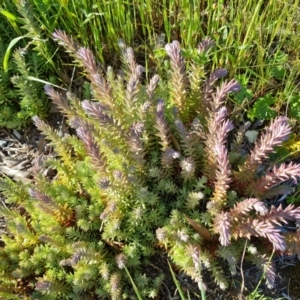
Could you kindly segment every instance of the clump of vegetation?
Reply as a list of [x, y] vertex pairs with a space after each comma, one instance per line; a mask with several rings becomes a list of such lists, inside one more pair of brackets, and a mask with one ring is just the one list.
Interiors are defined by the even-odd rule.
[[[117, 40], [121, 38], [128, 44], [133, 45], [138, 59], [147, 69], [161, 74], [161, 60], [156, 51], [160, 49], [162, 41], [180, 40], [182, 46], [186, 51], [185, 56], [194, 55], [190, 52], [204, 36], [210, 36], [214, 38], [217, 48], [211, 56], [213, 66], [227, 68], [231, 77], [235, 76], [251, 94], [241, 92], [233, 101], [236, 115], [247, 113], [250, 119], [271, 119], [279, 112], [289, 107], [288, 115], [299, 121], [299, 98], [297, 86], [298, 81], [300, 33], [299, 10], [299, 0], [272, 2], [241, 0], [228, 1], [180, 0], [161, 1], [139, 0], [132, 2], [120, 0], [111, 1], [107, 0], [64, 1], [60, 0], [49, 1], [29, 0], [3, 0], [0, 5], [0, 29], [1, 33], [0, 58], [0, 126], [12, 128], [24, 126], [36, 110], [41, 117], [45, 114], [48, 107], [39, 103], [36, 97], [28, 98], [26, 87], [33, 85], [36, 92], [42, 100], [43, 85], [32, 81], [33, 77], [54, 83], [53, 78], [63, 78], [63, 84], [69, 87], [74, 67], [69, 60], [58, 51], [51, 38], [51, 34], [58, 26], [94, 52], [98, 61], [119, 67]], [[27, 75], [21, 74], [18, 66], [12, 62], [10, 55], [17, 46], [27, 50], [26, 61]], [[11, 83], [11, 77], [20, 75], [16, 88]], [[62, 74], [62, 62], [67, 66]]]
[[[55, 80], [50, 71], [53, 67], [53, 62], [49, 53], [48, 45], [42, 39], [41, 33], [30, 6], [28, 3], [20, 1], [20, 3], [16, 1], [16, 4], [8, 3], [11, 12], [4, 10], [0, 5], [0, 12], [2, 17], [0, 20], [1, 41], [0, 52], [0, 127], [13, 128], [18, 128], [23, 127], [30, 122], [32, 117], [36, 115], [43, 117], [47, 114], [49, 107], [49, 102], [42, 89], [42, 85], [33, 79], [54, 83]], [[10, 55], [13, 47], [17, 42], [20, 47]], [[18, 19], [13, 13], [17, 13], [21, 14]], [[22, 32], [25, 32], [22, 37]], [[30, 51], [35, 49], [37, 51]], [[7, 17], [7, 21], [4, 17]]]
[[44, 163], [57, 171], [54, 179], [45, 178], [37, 172], [34, 185], [28, 186], [6, 179], [1, 181], [1, 187], [10, 207], [1, 207], [0, 211], [6, 217], [8, 232], [0, 237], [5, 245], [0, 250], [0, 292], [2, 297], [23, 295], [46, 299], [109, 299], [134, 298], [131, 278], [143, 297], [156, 298], [163, 277], [150, 278], [145, 270], [150, 258], [163, 246], [175, 263], [204, 287], [205, 283], [201, 276], [202, 267], [210, 270], [217, 283], [223, 288], [228, 287], [221, 268], [216, 264], [215, 256], [227, 260], [233, 273], [247, 241], [247, 256], [260, 267], [267, 268], [266, 279], [270, 287], [274, 282], [274, 270], [267, 263], [273, 249], [299, 253], [299, 231], [284, 234], [280, 230], [280, 224], [300, 220], [300, 209], [290, 205], [286, 207], [271, 205], [274, 196], [290, 193], [290, 187], [280, 184], [291, 178], [296, 181], [300, 175], [300, 165], [292, 163], [269, 167], [265, 159], [292, 133], [286, 117], [276, 117], [261, 135], [250, 154], [245, 153], [243, 146], [243, 128], [238, 128], [234, 141], [228, 142], [228, 137], [233, 128], [225, 104], [226, 95], [241, 88], [236, 80], [224, 81], [215, 88], [216, 83], [227, 75], [226, 69], [218, 69], [206, 76], [205, 66], [199, 63], [199, 57], [204, 58], [214, 42], [206, 37], [195, 50], [197, 59], [184, 60], [178, 41], [165, 45], [165, 51], [171, 61], [166, 82], [155, 74], [146, 85], [142, 84], [144, 68], [135, 61], [133, 50], [120, 41], [123, 69], [116, 76], [110, 67], [105, 71], [99, 68], [95, 58], [89, 49], [81, 47], [62, 31], [56, 31], [54, 37], [75, 59], [85, 71], [93, 92], [93, 101], [85, 100], [81, 102], [74, 94], [68, 93], [67, 98], [50, 86], [46, 86], [46, 93], [69, 120], [69, 124], [77, 133], [62, 137], [36, 116], [33, 121], [52, 143], [58, 155], [58, 159], [50, 159]]

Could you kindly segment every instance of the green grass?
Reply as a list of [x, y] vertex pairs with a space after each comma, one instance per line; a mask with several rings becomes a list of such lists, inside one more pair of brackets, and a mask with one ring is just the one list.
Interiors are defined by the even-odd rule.
[[[215, 65], [229, 67], [232, 75], [241, 70], [253, 69], [253, 73], [263, 84], [268, 70], [267, 59], [281, 50], [285, 50], [292, 60], [298, 59], [299, 42], [299, 27], [298, 23], [299, 15], [299, 1], [268, 1], [258, 0], [254, 1], [246, 0], [219, 1], [205, 0], [165, 0], [161, 1], [143, 0], [128, 1], [120, 0], [111, 1], [107, 0], [102, 1], [88, 0], [79, 2], [74, 0], [69, 1], [61, 0], [50, 1], [28, 0], [33, 15], [27, 17], [38, 24], [41, 36], [47, 40], [55, 28], [63, 29], [82, 44], [88, 46], [97, 54], [99, 59], [114, 58], [114, 52], [118, 51], [117, 42], [120, 37], [128, 44], [136, 47], [146, 54], [150, 54], [155, 44], [155, 35], [162, 33], [166, 34], [166, 42], [179, 38], [183, 47], [194, 47], [205, 36], [210, 36], [216, 41], [218, 50], [215, 54], [214, 59]], [[10, 1], [4, 0], [3, 12], [19, 36], [22, 22], [19, 16], [11, 13], [10, 18], [7, 16], [11, 7]]]
[[[135, 51], [146, 66], [156, 65], [157, 61], [154, 57], [154, 52], [158, 35], [163, 33], [166, 37], [166, 42], [176, 39], [180, 40], [181, 44], [184, 48], [194, 47], [205, 36], [209, 36], [215, 40], [217, 47], [213, 57], [213, 67], [226, 67], [229, 71], [231, 76], [244, 73], [249, 79], [249, 84], [259, 97], [269, 90], [280, 91], [279, 103], [288, 101], [286, 95], [291, 93], [295, 88], [295, 81], [299, 63], [300, 32], [299, 11], [299, 1], [270, 1], [266, 2], [261, 0], [252, 1], [248, 0], [216, 1], [208, 0], [165, 0], [161, 1], [145, 0], [126, 1], [117, 0], [113, 1], [107, 0], [102, 1], [88, 0], [79, 2], [74, 0], [70, 1], [61, 0], [49, 1], [31, 0], [27, 1], [30, 9], [22, 10], [21, 1], [14, 0], [16, 7], [8, 0], [4, 0], [2, 7], [2, 17], [7, 21], [4, 27], [11, 27], [9, 32], [14, 31], [15, 37], [28, 36], [38, 52], [53, 69], [58, 73], [58, 66], [53, 64], [52, 59], [58, 61], [60, 57], [55, 56], [56, 50], [51, 40], [51, 35], [55, 29], [62, 29], [71, 35], [83, 45], [88, 47], [98, 56], [98, 60], [118, 66], [116, 59], [119, 50], [117, 44], [118, 39], [122, 38], [127, 44], [133, 46]], [[274, 81], [274, 66], [287, 66], [287, 70], [284, 80], [277, 85]], [[284, 54], [286, 58], [285, 63], [278, 61], [278, 56]], [[6, 34], [6, 45], [12, 40], [13, 36]], [[18, 6], [19, 13], [15, 11]]]

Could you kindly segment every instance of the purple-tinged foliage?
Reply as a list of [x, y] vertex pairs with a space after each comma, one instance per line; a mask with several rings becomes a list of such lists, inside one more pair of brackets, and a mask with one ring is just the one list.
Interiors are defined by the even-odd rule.
[[67, 115], [71, 115], [72, 113], [72, 111], [69, 105], [68, 106], [68, 101], [65, 96], [55, 90], [52, 86], [48, 85], [46, 85], [45, 88], [45, 92], [48, 97], [54, 102], [62, 113]]
[[199, 54], [201, 54], [207, 52], [213, 47], [215, 46], [215, 42], [209, 37], [205, 37], [198, 45], [197, 49]]
[[131, 126], [129, 130], [129, 139], [128, 141], [129, 149], [132, 154], [138, 165], [143, 166], [144, 166], [145, 163], [144, 156], [145, 153], [143, 145], [142, 136], [144, 132], [144, 124], [141, 122], [137, 122]]
[[[293, 179], [293, 184], [297, 184], [298, 180], [300, 177], [300, 165], [292, 162], [288, 164], [284, 163], [277, 167], [275, 165], [272, 170], [267, 172], [266, 174], [257, 180], [252, 182], [247, 188], [247, 192], [248, 194], [252, 193], [255, 197], [270, 197], [272, 192], [270, 189], [274, 186], [284, 182], [288, 180]], [[275, 191], [277, 195], [284, 194], [289, 194], [292, 189], [287, 186], [277, 186], [277, 189], [273, 190], [273, 195]]]
[[214, 231], [220, 235], [219, 237], [220, 243], [222, 246], [226, 246], [230, 244], [230, 238], [231, 236], [230, 229], [232, 225], [231, 215], [227, 212], [223, 212], [223, 211], [218, 214], [217, 215], [214, 220]]
[[255, 146], [254, 150], [251, 153], [251, 160], [258, 162], [261, 162], [263, 158], [267, 157], [267, 155], [273, 152], [275, 147], [280, 145], [287, 140], [291, 132], [291, 128], [286, 117], [280, 116], [271, 121], [269, 126], [262, 135], [258, 142]]
[[51, 198], [47, 196], [41, 192], [38, 191], [32, 188], [30, 189], [29, 190], [29, 195], [33, 198], [40, 201], [45, 204], [48, 205], [52, 205], [54, 204]]
[[230, 81], [225, 81], [221, 86], [216, 88], [216, 93], [212, 95], [213, 104], [212, 107], [213, 110], [219, 109], [220, 107], [224, 105], [224, 101], [225, 101], [227, 95], [232, 92], [238, 92], [240, 89], [240, 84], [234, 79]]
[[102, 174], [106, 173], [107, 164], [107, 160], [104, 155], [100, 152], [100, 148], [96, 141], [95, 140], [93, 133], [93, 129], [91, 126], [90, 128], [86, 127], [80, 127], [76, 129], [76, 130], [78, 137], [84, 142], [85, 146], [87, 152], [91, 158], [95, 169], [99, 170]]
[[169, 175], [174, 173], [174, 168], [173, 170], [174, 165], [173, 164], [174, 160], [180, 157], [180, 153], [176, 151], [173, 149], [167, 148], [165, 152], [161, 155], [161, 165], [163, 170]]
[[120, 273], [113, 273], [110, 277], [110, 281], [111, 291], [112, 299], [120, 299], [121, 294], [120, 296], [121, 280], [122, 278]]
[[[223, 81], [218, 88], [215, 82], [228, 74], [225, 69], [216, 69], [205, 82], [206, 67], [197, 65], [198, 59], [189, 56], [187, 63], [178, 41], [168, 44], [165, 48], [171, 64], [168, 81], [162, 80], [158, 87], [159, 76], [154, 75], [147, 85], [142, 77], [144, 70], [135, 60], [132, 48], [120, 43], [124, 70], [115, 76], [112, 68], [103, 71], [90, 50], [78, 46], [62, 32], [57, 31], [54, 35], [72, 54], [90, 81], [93, 94], [92, 101], [81, 101], [68, 91], [67, 96], [49, 87], [45, 88], [47, 94], [67, 117], [72, 129], [63, 137], [36, 116], [33, 120], [51, 142], [56, 152], [55, 157], [44, 165], [55, 170], [52, 178], [36, 176], [36, 186], [27, 193], [25, 188], [10, 184], [7, 194], [17, 210], [12, 212], [5, 208], [0, 210], [8, 219], [12, 234], [2, 236], [5, 246], [1, 251], [0, 271], [12, 288], [29, 279], [37, 283], [35, 292], [41, 299], [45, 295], [55, 298], [78, 298], [86, 296], [114, 299], [120, 299], [133, 289], [127, 287], [127, 271], [134, 275], [138, 287], [148, 300], [151, 280], [139, 275], [140, 268], [153, 254], [165, 249], [175, 264], [204, 287], [201, 271], [204, 266], [209, 270], [221, 288], [226, 288], [227, 283], [216, 258], [227, 259], [231, 271], [235, 272], [245, 242], [245, 260], [256, 261], [266, 272], [267, 283], [273, 285], [275, 275], [268, 261], [272, 250], [299, 254], [300, 232], [297, 228], [292, 232], [283, 232], [283, 225], [300, 222], [300, 208], [282, 205], [273, 196], [291, 192], [291, 187], [286, 187], [286, 183], [297, 183], [300, 175], [300, 165], [293, 163], [270, 166], [267, 157], [288, 138], [291, 129], [285, 116], [276, 118], [260, 136], [249, 154], [243, 145], [243, 134], [248, 126], [242, 126], [234, 143], [233, 122], [225, 105], [225, 96], [240, 89], [236, 80]], [[201, 52], [201, 59], [213, 44], [210, 39], [204, 39], [194, 53]]]
[[165, 49], [167, 53], [171, 60], [172, 68], [182, 75], [185, 76], [185, 63], [183, 57], [181, 53], [180, 44], [178, 41], [173, 41], [172, 43], [168, 44], [166, 44]]
[[[211, 201], [219, 203], [218, 207], [222, 207], [226, 202], [227, 191], [229, 187], [230, 182], [232, 181], [231, 178], [231, 171], [229, 163], [228, 155], [226, 147], [222, 144], [217, 144], [213, 150], [214, 150], [216, 157], [217, 164], [218, 166], [216, 171], [215, 186], [215, 187]], [[212, 215], [213, 215], [219, 212], [217, 211], [211, 211]]]
[[[77, 52], [78, 57], [80, 58], [82, 62], [84, 67], [86, 68], [87, 72], [93, 76], [100, 74], [99, 73], [99, 69], [96, 64], [96, 61], [94, 55], [90, 49], [84, 47], [80, 47]], [[99, 82], [101, 87], [105, 85], [105, 79], [101, 76], [97, 77], [101, 80]]]
[[160, 142], [159, 142], [162, 147], [162, 151], [165, 152], [171, 145], [170, 134], [168, 126], [165, 118], [164, 111], [164, 102], [161, 98], [157, 101], [156, 112], [156, 123], [155, 127], [158, 131], [156, 135], [160, 138]]
[[212, 106], [210, 102], [214, 89], [216, 81], [221, 78], [225, 77], [228, 73], [229, 72], [225, 69], [218, 69], [213, 72], [212, 72], [207, 80], [203, 90], [203, 99], [201, 100], [203, 103], [203, 107], [207, 109], [208, 108], [212, 109]]
[[154, 98], [154, 93], [158, 85], [160, 79], [159, 75], [155, 74], [150, 80], [149, 84], [147, 86], [147, 94], [149, 98], [150, 101], [152, 102]]
[[137, 95], [139, 91], [140, 79], [144, 70], [143, 66], [137, 65], [130, 75], [130, 77], [127, 84], [126, 93], [126, 99], [128, 104], [128, 108], [133, 110], [133, 106], [136, 101], [138, 101]]
[[269, 154], [273, 153], [276, 147], [280, 145], [287, 140], [291, 132], [291, 128], [286, 117], [280, 117], [276, 118], [272, 120], [269, 126], [261, 136], [259, 140], [255, 144], [255, 146], [251, 153], [243, 164], [239, 166], [239, 170], [234, 173], [234, 180], [236, 184], [236, 188], [241, 192], [245, 192], [248, 185], [254, 180], [255, 174], [259, 164], [261, 164], [263, 160], [267, 158]]
[[259, 219], [263, 219], [269, 222], [271, 222], [275, 224], [286, 223], [288, 222], [286, 221], [299, 221], [300, 219], [300, 207], [295, 208], [295, 206], [290, 204], [284, 209], [283, 208], [281, 204], [280, 203], [279, 207], [271, 206], [271, 208], [269, 212]]
[[73, 54], [77, 52], [79, 47], [76, 41], [74, 41], [72, 37], [68, 36], [65, 31], [59, 30], [55, 30], [55, 31], [53, 34], [53, 38], [66, 48], [69, 53]]
[[57, 205], [56, 204], [50, 197], [39, 191], [35, 189], [31, 188], [30, 188], [28, 192], [30, 197], [34, 198], [34, 199], [39, 201], [36, 203], [45, 213], [52, 214], [55, 209], [57, 209]]
[[85, 101], [82, 101], [82, 107], [86, 113], [94, 118], [102, 124], [106, 124], [107, 123], [112, 124], [113, 122], [111, 118], [107, 113], [108, 109], [105, 105], [102, 104], [97, 102], [92, 102], [87, 100], [83, 100]]
[[178, 41], [174, 41], [171, 43], [165, 45], [165, 49], [167, 54], [170, 58], [171, 66], [171, 73], [170, 84], [172, 87], [170, 91], [171, 97], [171, 101], [177, 108], [183, 117], [187, 108], [186, 105], [186, 96], [187, 92], [188, 80], [185, 63], [184, 59], [181, 52], [180, 45]]
[[45, 292], [49, 290], [52, 285], [53, 284], [49, 281], [40, 280], [42, 281], [38, 281], [35, 286], [36, 290], [43, 291]]
[[70, 260], [71, 266], [72, 266], [76, 265], [80, 260], [84, 259], [87, 255], [87, 249], [85, 248], [77, 248], [72, 256], [71, 261]]
[[263, 202], [256, 198], [248, 198], [235, 204], [233, 208], [229, 211], [233, 217], [233, 218], [238, 219], [242, 218], [242, 214], [243, 215], [247, 216], [251, 210], [254, 210], [263, 216], [267, 214], [268, 211], [266, 207]]
[[75, 129], [88, 127], [89, 125], [86, 120], [83, 119], [79, 117], [73, 117], [71, 120], [70, 118], [69, 125]]

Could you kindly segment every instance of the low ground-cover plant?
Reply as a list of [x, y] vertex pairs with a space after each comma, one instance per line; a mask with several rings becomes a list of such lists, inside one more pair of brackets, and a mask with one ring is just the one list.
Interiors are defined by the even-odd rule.
[[[6, 217], [8, 233], [1, 237], [4, 246], [0, 250], [0, 291], [3, 298], [29, 294], [35, 299], [118, 299], [135, 297], [131, 280], [143, 298], [156, 298], [162, 278], [147, 277], [147, 265], [152, 256], [164, 248], [175, 263], [204, 288], [205, 283], [201, 276], [202, 269], [207, 268], [221, 287], [226, 288], [228, 284], [215, 258], [226, 259], [234, 273], [247, 240], [246, 257], [265, 270], [267, 282], [270, 286], [274, 283], [274, 270], [267, 263], [273, 249], [299, 254], [299, 232], [283, 233], [280, 229], [282, 224], [300, 219], [300, 209], [290, 205], [286, 207], [272, 205], [273, 196], [290, 193], [290, 188], [282, 184], [291, 177], [295, 182], [300, 175], [300, 165], [292, 163], [269, 167], [266, 160], [276, 147], [287, 139], [291, 131], [287, 117], [277, 117], [265, 129], [249, 155], [243, 146], [243, 126], [236, 131], [235, 139], [227, 140], [233, 129], [225, 104], [226, 95], [239, 90], [239, 85], [235, 80], [225, 81], [215, 89], [217, 80], [222, 80], [227, 74], [225, 69], [217, 69], [205, 78], [205, 67], [192, 59], [187, 64], [182, 55], [178, 41], [166, 45], [165, 50], [170, 59], [169, 80], [160, 82], [160, 77], [155, 74], [145, 86], [141, 83], [144, 70], [134, 59], [133, 50], [120, 41], [123, 69], [116, 76], [110, 67], [105, 71], [99, 68], [91, 51], [81, 47], [62, 31], [56, 31], [54, 36], [85, 70], [93, 91], [93, 101], [81, 101], [73, 94], [63, 95], [50, 86], [46, 86], [46, 93], [68, 119], [76, 134], [61, 136], [38, 117], [34, 117], [35, 124], [47, 136], [59, 156], [44, 163], [57, 171], [54, 179], [45, 178], [37, 171], [36, 184], [29, 187], [5, 178], [0, 184], [10, 206], [1, 208], [1, 213]], [[214, 44], [208, 37], [202, 41], [195, 51], [202, 57]]]

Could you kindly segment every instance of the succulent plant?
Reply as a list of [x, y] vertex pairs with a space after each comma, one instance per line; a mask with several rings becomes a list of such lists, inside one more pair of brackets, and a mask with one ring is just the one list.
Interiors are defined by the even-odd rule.
[[[200, 270], [207, 267], [221, 288], [227, 288], [227, 282], [215, 257], [227, 260], [233, 274], [246, 245], [246, 256], [266, 271], [267, 283], [272, 286], [275, 276], [272, 265], [267, 264], [272, 249], [299, 253], [299, 231], [282, 233], [279, 225], [300, 220], [300, 209], [291, 205], [283, 207], [274, 203], [274, 196], [291, 193], [291, 188], [283, 183], [290, 178], [296, 182], [300, 174], [300, 165], [292, 163], [273, 166], [265, 160], [292, 133], [287, 118], [281, 116], [272, 121], [262, 133], [249, 154], [243, 154], [243, 127], [239, 128], [234, 141], [227, 141], [234, 128], [225, 105], [226, 95], [239, 89], [238, 82], [222, 80], [227, 74], [225, 69], [216, 69], [206, 79], [206, 68], [199, 61], [207, 61], [207, 53], [213, 44], [212, 40], [205, 38], [195, 51], [195, 56], [186, 62], [178, 41], [165, 45], [165, 51], [171, 61], [166, 79], [155, 75], [145, 84], [144, 68], [136, 63], [132, 48], [127, 47], [120, 41], [123, 65], [122, 71], [115, 75], [111, 67], [102, 71], [90, 50], [81, 47], [62, 31], [56, 31], [53, 36], [75, 59], [84, 71], [93, 91], [93, 100], [82, 101], [70, 92], [65, 95], [46, 85], [45, 92], [68, 119], [73, 133], [62, 137], [38, 117], [34, 117], [35, 124], [51, 142], [59, 158], [46, 160], [46, 165], [57, 171], [54, 179], [48, 179], [37, 173], [34, 186], [19, 185], [7, 179], [1, 181], [1, 188], [10, 206], [0, 208], [1, 213], [6, 217], [8, 233], [1, 236], [5, 246], [0, 249], [0, 296], [31, 295], [36, 298], [51, 299], [134, 299], [134, 292], [124, 268], [128, 269], [143, 297], [156, 298], [162, 278], [150, 278], [145, 268], [151, 257], [164, 248], [175, 263], [192, 278], [204, 285]], [[217, 80], [224, 81], [215, 88]]]

